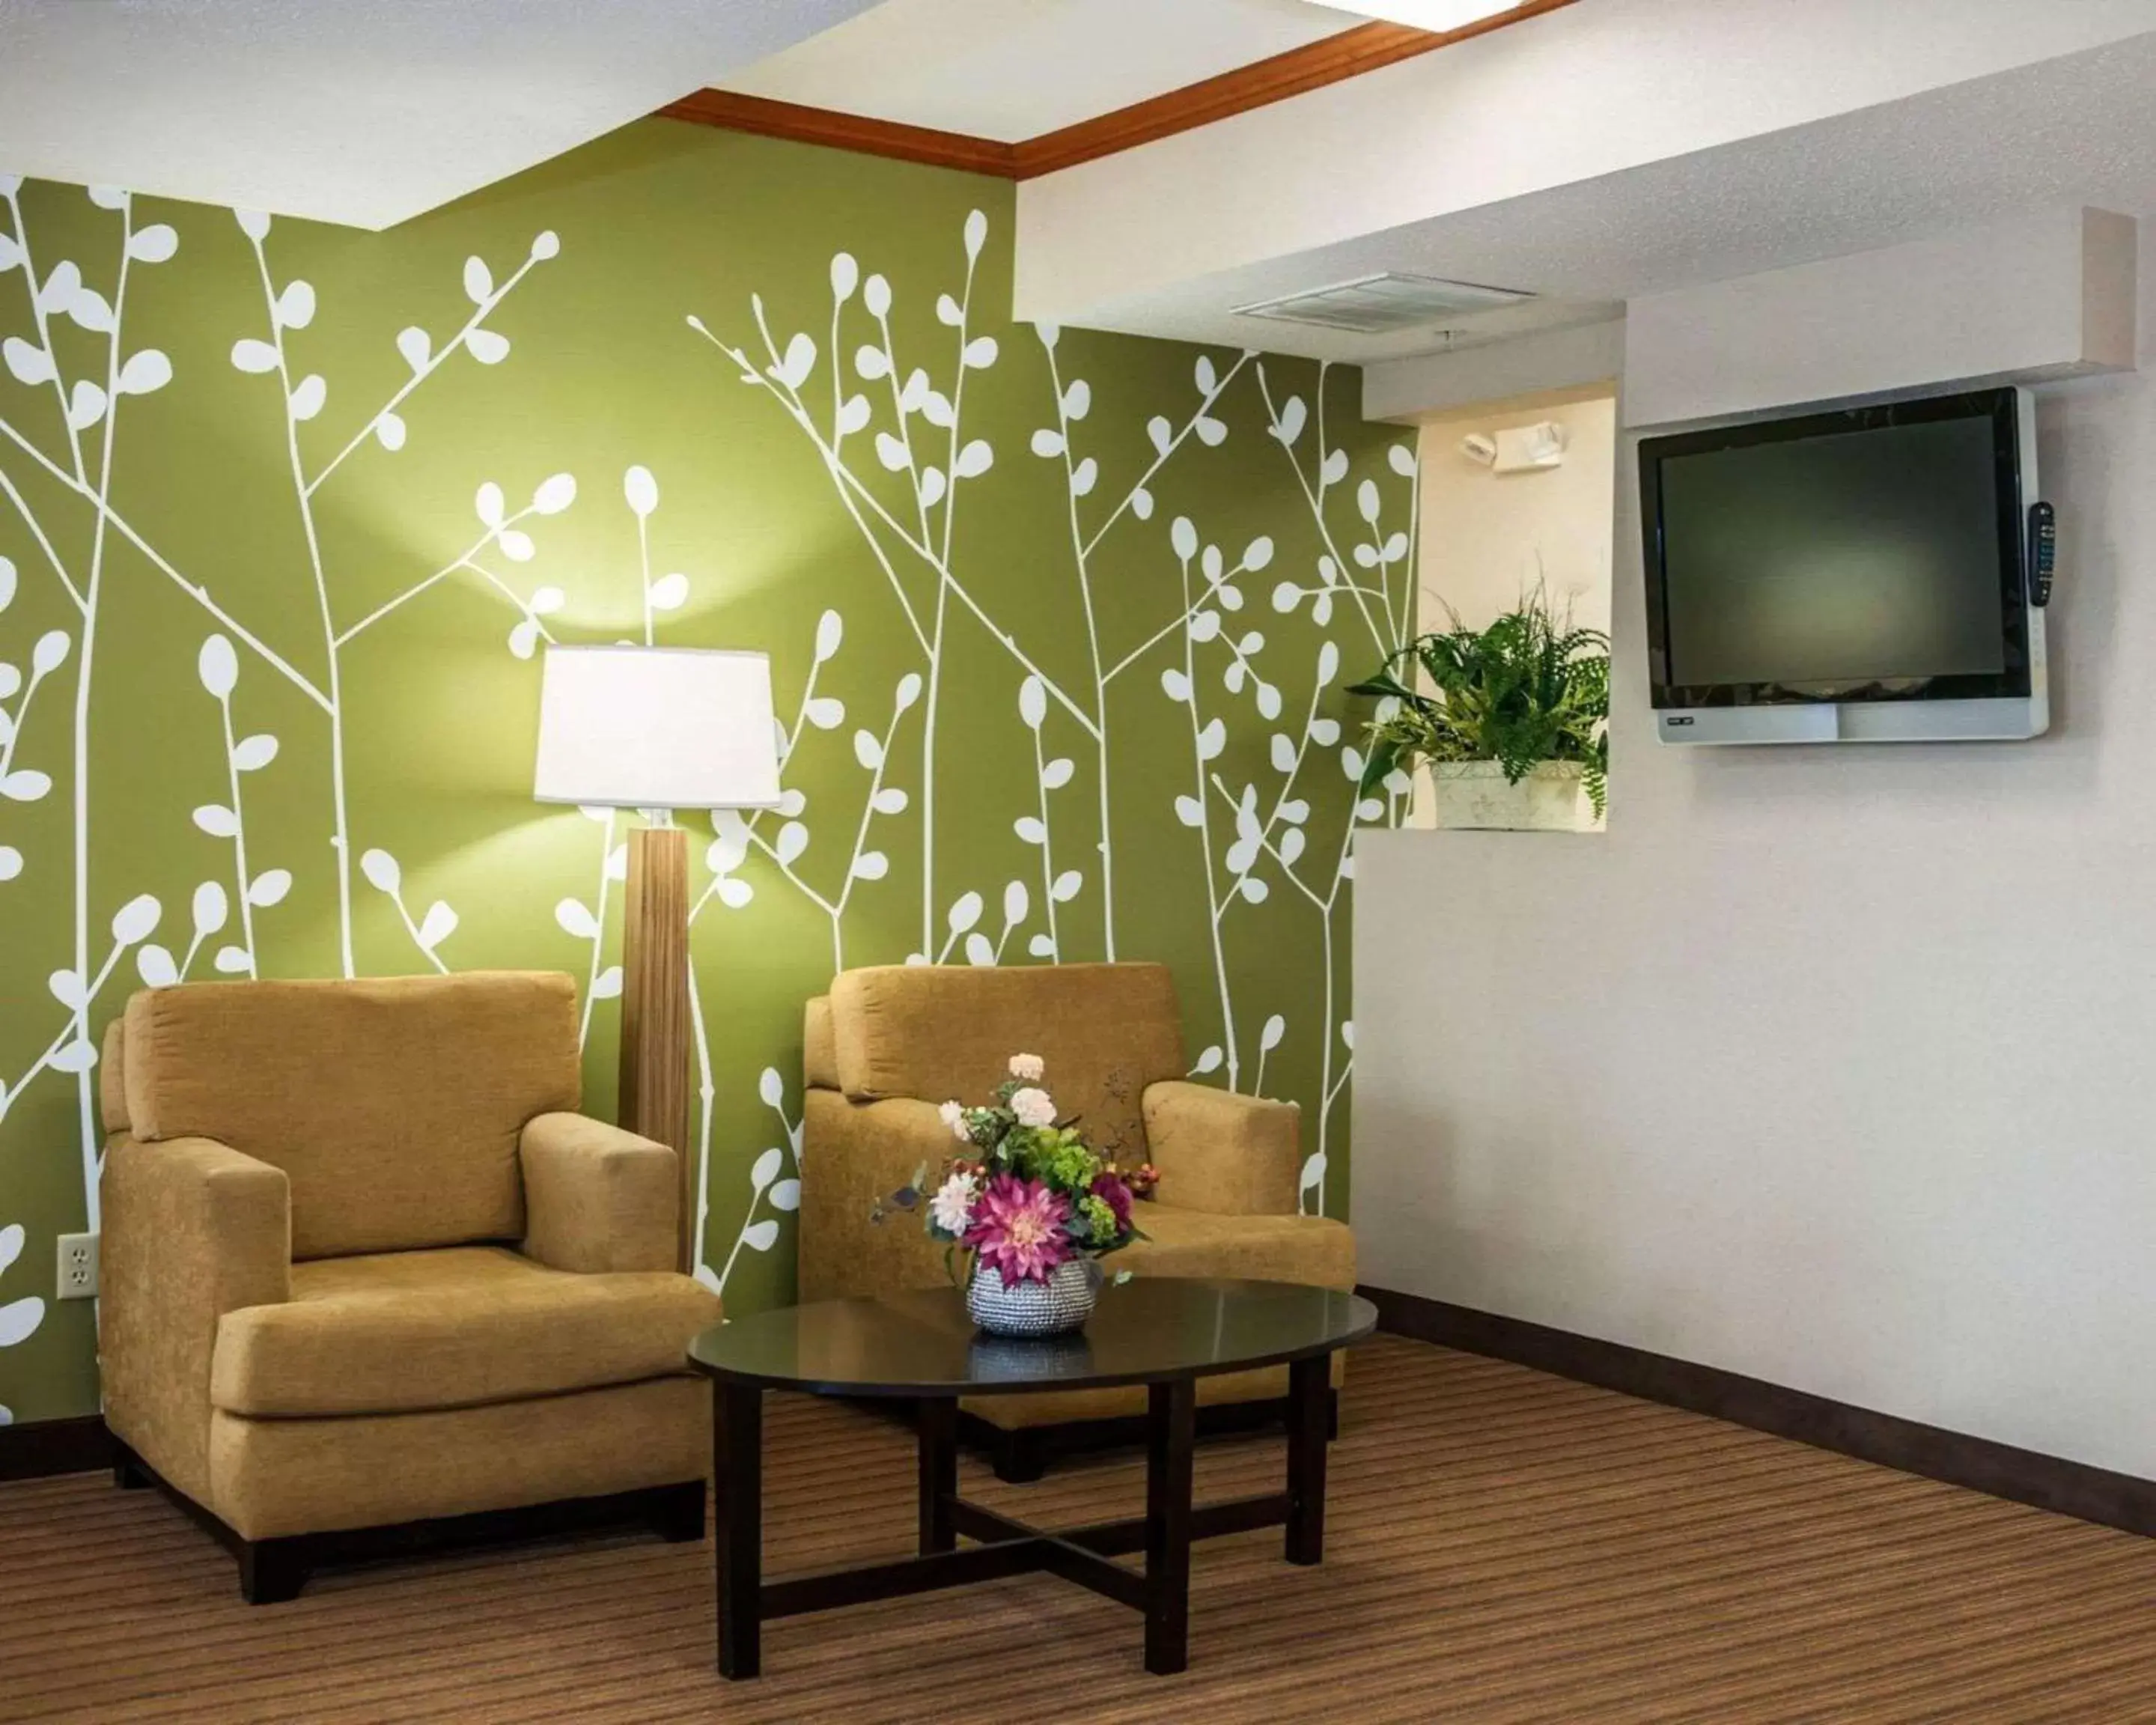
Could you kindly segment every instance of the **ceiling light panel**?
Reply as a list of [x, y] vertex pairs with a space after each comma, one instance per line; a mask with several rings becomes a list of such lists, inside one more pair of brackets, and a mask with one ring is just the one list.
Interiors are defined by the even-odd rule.
[[1518, 8], [1523, 0], [1314, 0], [1317, 3], [1371, 18], [1387, 20], [1435, 33], [1450, 32]]
[[1379, 334], [1442, 323], [1466, 315], [1519, 303], [1533, 296], [1522, 292], [1422, 276], [1387, 273], [1232, 308], [1235, 314], [1365, 334]]

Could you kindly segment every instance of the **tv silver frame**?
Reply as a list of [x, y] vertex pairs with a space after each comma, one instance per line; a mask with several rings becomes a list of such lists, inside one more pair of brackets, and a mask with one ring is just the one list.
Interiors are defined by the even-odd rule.
[[[1656, 736], [1664, 745], [1691, 746], [1865, 742], [2020, 741], [2043, 735], [2051, 726], [2044, 609], [2031, 603], [2026, 608], [2030, 691], [2029, 696], [1961, 700], [1794, 703], [1656, 710]], [[2018, 513], [2025, 521], [2030, 505], [2040, 499], [2034, 395], [2026, 387], [2015, 388], [2021, 489]], [[1698, 427], [1747, 423], [1768, 416], [1748, 415]], [[1830, 411], [1845, 403], [1829, 403], [1805, 411]]]

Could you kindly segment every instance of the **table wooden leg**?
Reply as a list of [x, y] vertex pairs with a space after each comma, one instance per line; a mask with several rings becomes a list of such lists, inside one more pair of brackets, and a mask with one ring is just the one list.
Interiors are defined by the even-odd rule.
[[1286, 1560], [1297, 1565], [1317, 1565], [1322, 1559], [1329, 1417], [1330, 1357], [1321, 1356], [1290, 1363], [1287, 1484], [1289, 1509], [1286, 1535]]
[[717, 1663], [720, 1674], [730, 1679], [752, 1678], [760, 1673], [762, 1497], [762, 1389], [718, 1379], [714, 1384], [714, 1483], [716, 1502], [715, 1558], [717, 1617]]
[[947, 1398], [928, 1398], [919, 1402], [917, 1419], [919, 1551], [923, 1554], [955, 1550], [957, 1542], [952, 1506], [957, 1492], [957, 1400]]
[[1188, 1615], [1196, 1400], [1194, 1380], [1185, 1378], [1149, 1386], [1146, 1594], [1145, 1667], [1151, 1673], [1166, 1675], [1183, 1671], [1188, 1660]]

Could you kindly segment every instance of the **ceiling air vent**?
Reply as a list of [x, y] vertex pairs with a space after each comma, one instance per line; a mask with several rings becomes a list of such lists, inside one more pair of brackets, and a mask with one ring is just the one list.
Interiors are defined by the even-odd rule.
[[1235, 314], [1365, 334], [1380, 334], [1445, 322], [1467, 314], [1517, 304], [1534, 297], [1527, 293], [1418, 275], [1383, 273], [1306, 292], [1234, 307]]

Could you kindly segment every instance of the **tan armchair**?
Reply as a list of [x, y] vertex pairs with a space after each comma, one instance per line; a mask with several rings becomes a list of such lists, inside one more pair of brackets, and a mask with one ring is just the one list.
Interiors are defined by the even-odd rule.
[[352, 982], [207, 983], [138, 993], [105, 1037], [100, 1343], [107, 1423], [118, 1443], [122, 1483], [162, 1482], [235, 1549], [250, 1601], [292, 1597], [315, 1563], [441, 1534], [638, 1517], [673, 1538], [701, 1538], [709, 1450], [707, 1397], [684, 1368], [686, 1342], [720, 1316], [716, 1296], [675, 1271], [677, 1179], [672, 1150], [582, 1116], [574, 984], [564, 976], [502, 973]]
[[[1301, 1158], [1297, 1107], [1189, 1082], [1173, 978], [1161, 965], [1125, 963], [1017, 968], [888, 967], [844, 972], [807, 1009], [804, 1029], [805, 1113], [799, 1260], [801, 1297], [811, 1301], [944, 1284], [943, 1253], [911, 1219], [871, 1223], [872, 1204], [957, 1150], [937, 1111], [942, 1100], [986, 1101], [1016, 1051], [1042, 1055], [1058, 1106], [1079, 1117], [1097, 1149], [1126, 1163], [1150, 1160], [1162, 1175], [1155, 1201], [1138, 1207], [1139, 1228], [1148, 1236], [1111, 1260], [1137, 1276], [1259, 1278], [1352, 1290], [1355, 1282], [1354, 1237], [1342, 1222], [1297, 1214]], [[1139, 1389], [983, 1398], [962, 1404], [969, 1433], [988, 1445], [1004, 1478], [1035, 1477], [1050, 1452], [1132, 1435], [1146, 1402]], [[1284, 1368], [1200, 1379], [1201, 1418], [1217, 1430], [1276, 1418], [1287, 1388]]]

